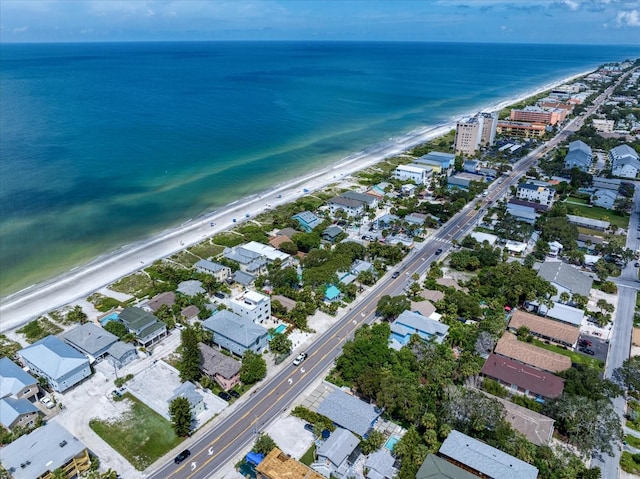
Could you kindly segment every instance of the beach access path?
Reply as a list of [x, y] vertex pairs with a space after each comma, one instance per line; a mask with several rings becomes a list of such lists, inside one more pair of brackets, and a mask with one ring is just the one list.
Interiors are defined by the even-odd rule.
[[[188, 222], [147, 239], [128, 245], [57, 277], [21, 291], [0, 300], [0, 333], [15, 329], [43, 314], [81, 299], [129, 274], [144, 268], [156, 260], [169, 256], [219, 232], [227, 230], [246, 218], [247, 213], [251, 218], [268, 208], [291, 202], [306, 194], [317, 190], [388, 158], [443, 135], [455, 128], [456, 120], [436, 127], [417, 130], [405, 136], [347, 157], [323, 169], [315, 171], [304, 177], [295, 179], [266, 192], [231, 204], [213, 213]], [[515, 98], [509, 99], [481, 110], [486, 111], [496, 111], [591, 72], [587, 71], [548, 84]]]

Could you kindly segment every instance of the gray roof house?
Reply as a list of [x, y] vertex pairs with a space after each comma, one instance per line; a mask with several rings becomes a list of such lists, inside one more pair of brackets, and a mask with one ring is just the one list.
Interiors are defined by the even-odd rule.
[[221, 282], [228, 278], [231, 274], [231, 269], [227, 266], [217, 263], [206, 260], [199, 260], [194, 266], [197, 272], [209, 274], [215, 277], [217, 281]]
[[457, 431], [453, 430], [445, 440], [439, 450], [439, 455], [456, 465], [472, 471], [476, 471], [480, 477], [489, 477], [493, 479], [538, 479], [538, 469], [531, 465], [484, 443]]
[[640, 162], [638, 153], [633, 148], [628, 145], [624, 144], [610, 150], [609, 155], [612, 165], [612, 172], [614, 176], [619, 176], [629, 178], [635, 178], [640, 170]]
[[408, 343], [412, 335], [417, 335], [424, 340], [428, 341], [432, 339], [438, 343], [442, 343], [447, 335], [449, 328], [447, 325], [434, 320], [412, 311], [403, 311], [391, 324], [391, 334], [389, 339], [391, 348], [398, 350]]
[[106, 355], [111, 345], [118, 341], [118, 337], [98, 326], [92, 323], [85, 323], [64, 333], [61, 337], [63, 341], [88, 357], [90, 362], [94, 362], [96, 358]]
[[24, 428], [33, 426], [38, 415], [39, 411], [29, 400], [24, 398], [18, 399], [10, 397], [0, 399], [0, 424], [8, 430], [12, 430], [14, 427], [19, 426]]
[[215, 344], [239, 356], [243, 356], [246, 351], [250, 350], [258, 354], [263, 352], [267, 348], [268, 342], [268, 330], [265, 328], [228, 310], [223, 310], [216, 313], [202, 323], [203, 327], [213, 332], [214, 336], [213, 340]]
[[168, 401], [169, 405], [174, 400], [180, 397], [186, 398], [189, 402], [191, 412], [194, 419], [207, 408], [206, 407], [203, 396], [198, 392], [196, 387], [191, 381], [186, 381], [173, 391], [173, 394]]
[[351, 217], [360, 215], [364, 212], [364, 208], [365, 204], [363, 202], [343, 197], [344, 196], [338, 196], [328, 201], [328, 203], [331, 215], [333, 216], [339, 211], [344, 211], [347, 216]]
[[107, 359], [115, 368], [120, 368], [138, 358], [136, 347], [131, 344], [120, 341], [118, 341], [111, 345], [107, 352]]
[[341, 228], [335, 225], [332, 225], [325, 229], [322, 233], [322, 239], [323, 239], [332, 243], [336, 241], [337, 237], [344, 231]]
[[608, 209], [613, 209], [616, 200], [618, 196], [617, 192], [613, 190], [609, 189], [597, 189], [592, 193], [591, 198], [591, 203], [596, 206]]
[[152, 314], [142, 309], [133, 307], [127, 307], [119, 315], [119, 320], [122, 321], [130, 332], [136, 335], [137, 340], [140, 345], [146, 347], [151, 345], [157, 342], [167, 334], [166, 325]]
[[580, 140], [576, 140], [569, 144], [569, 149], [564, 161], [565, 169], [577, 168], [583, 171], [588, 171], [591, 165], [593, 156], [591, 148], [585, 143]]
[[345, 429], [337, 428], [326, 440], [317, 447], [316, 454], [316, 461], [311, 464], [311, 468], [326, 477], [335, 477], [339, 479], [345, 478], [351, 475], [351, 465], [348, 459], [358, 445], [360, 441], [354, 434]]
[[201, 354], [201, 361], [200, 368], [204, 374], [212, 378], [225, 390], [231, 389], [235, 385], [239, 383], [239, 374], [241, 367], [241, 362], [238, 361], [203, 343], [199, 343], [199, 347]]
[[37, 395], [39, 391], [38, 382], [34, 377], [30, 375], [8, 358], [4, 357], [0, 359], [0, 398], [10, 397], [21, 398], [30, 398]]
[[232, 248], [226, 247], [223, 253], [224, 257], [230, 260], [237, 262], [241, 271], [251, 274], [257, 274], [266, 272], [267, 259], [259, 252], [248, 249], [241, 246], [236, 246]]
[[186, 296], [195, 296], [199, 294], [203, 294], [206, 292], [204, 288], [202, 288], [202, 282], [197, 280], [188, 280], [179, 283], [178, 286], [177, 291], [182, 294]]
[[17, 352], [24, 364], [36, 374], [45, 378], [53, 389], [58, 392], [63, 392], [91, 375], [88, 358], [56, 337], [50, 335]]
[[397, 471], [394, 467], [395, 459], [385, 447], [373, 453], [369, 454], [365, 462], [365, 467], [368, 471], [366, 475], [366, 479], [383, 479], [396, 477]]
[[372, 208], [376, 208], [378, 204], [378, 199], [374, 196], [361, 193], [349, 190], [340, 195], [345, 198], [361, 202], [367, 206]]
[[567, 264], [559, 261], [545, 261], [541, 266], [538, 272], [538, 276], [550, 282], [558, 291], [557, 297], [564, 291], [572, 295], [577, 294], [588, 297], [593, 281], [591, 277], [584, 274], [578, 270]]
[[43, 477], [50, 477], [48, 473], [60, 468], [64, 470], [68, 477], [75, 477], [90, 468], [90, 459], [86, 446], [62, 426], [56, 422], [50, 422], [26, 435], [20, 437], [0, 450], [0, 461], [13, 479], [39, 479]]
[[362, 437], [365, 437], [381, 413], [376, 407], [361, 400], [340, 390], [336, 390], [325, 398], [318, 408], [318, 413], [327, 417], [340, 427], [347, 429]]
[[353, 263], [351, 267], [351, 273], [356, 276], [363, 272], [370, 271], [373, 269], [373, 264], [369, 262], [361, 260], [356, 259]]
[[252, 284], [256, 277], [248, 273], [238, 270], [233, 273], [233, 281], [243, 286], [248, 286]]

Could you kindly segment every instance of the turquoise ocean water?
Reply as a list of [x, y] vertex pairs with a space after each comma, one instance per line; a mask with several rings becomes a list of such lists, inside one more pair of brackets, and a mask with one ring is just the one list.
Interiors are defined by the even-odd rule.
[[208, 42], [202, 43], [0, 44], [0, 297], [80, 265], [99, 255], [285, 181], [383, 141], [418, 128], [433, 126], [606, 62], [638, 57], [640, 48], [629, 46], [590, 46], [403, 43]]

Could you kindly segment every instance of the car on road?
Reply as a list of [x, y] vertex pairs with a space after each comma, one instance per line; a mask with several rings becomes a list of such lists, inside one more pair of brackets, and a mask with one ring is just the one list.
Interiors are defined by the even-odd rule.
[[293, 364], [295, 366], [297, 366], [301, 364], [307, 357], [307, 353], [301, 353], [294, 359]]
[[54, 401], [49, 397], [46, 397], [46, 396], [39, 400], [44, 405], [49, 409], [52, 409], [55, 405]]
[[222, 391], [218, 393], [218, 396], [222, 399], [226, 401], [230, 401], [232, 398], [230, 394], [224, 391]]
[[443, 250], [440, 248], [435, 251], [435, 255], [437, 255], [441, 254]]
[[400, 272], [397, 271], [393, 273], [391, 277], [394, 279], [399, 277], [400, 276]]
[[179, 464], [181, 463], [188, 458], [191, 454], [190, 450], [186, 449], [185, 449], [176, 456], [174, 460], [175, 464]]
[[228, 392], [232, 397], [237, 399], [238, 397], [239, 399], [240, 395], [237, 391], [233, 390], [228, 391]]

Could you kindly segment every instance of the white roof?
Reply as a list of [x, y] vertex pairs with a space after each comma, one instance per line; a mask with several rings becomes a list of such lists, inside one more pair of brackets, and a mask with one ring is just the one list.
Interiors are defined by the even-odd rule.
[[475, 239], [480, 243], [487, 241], [490, 245], [494, 245], [498, 239], [496, 235], [480, 232], [475, 231], [471, 233], [470, 232], [470, 236]]
[[[561, 303], [554, 303], [553, 307], [546, 311], [546, 316], [563, 322], [578, 326], [582, 324], [584, 317], [584, 311]], [[544, 305], [540, 305], [540, 313], [545, 314], [546, 307]]]
[[267, 245], [257, 242], [253, 241], [241, 246], [245, 249], [259, 254], [265, 257], [271, 261], [276, 261], [274, 260], [279, 259], [282, 261], [286, 261], [291, 255], [284, 253], [269, 245]]

